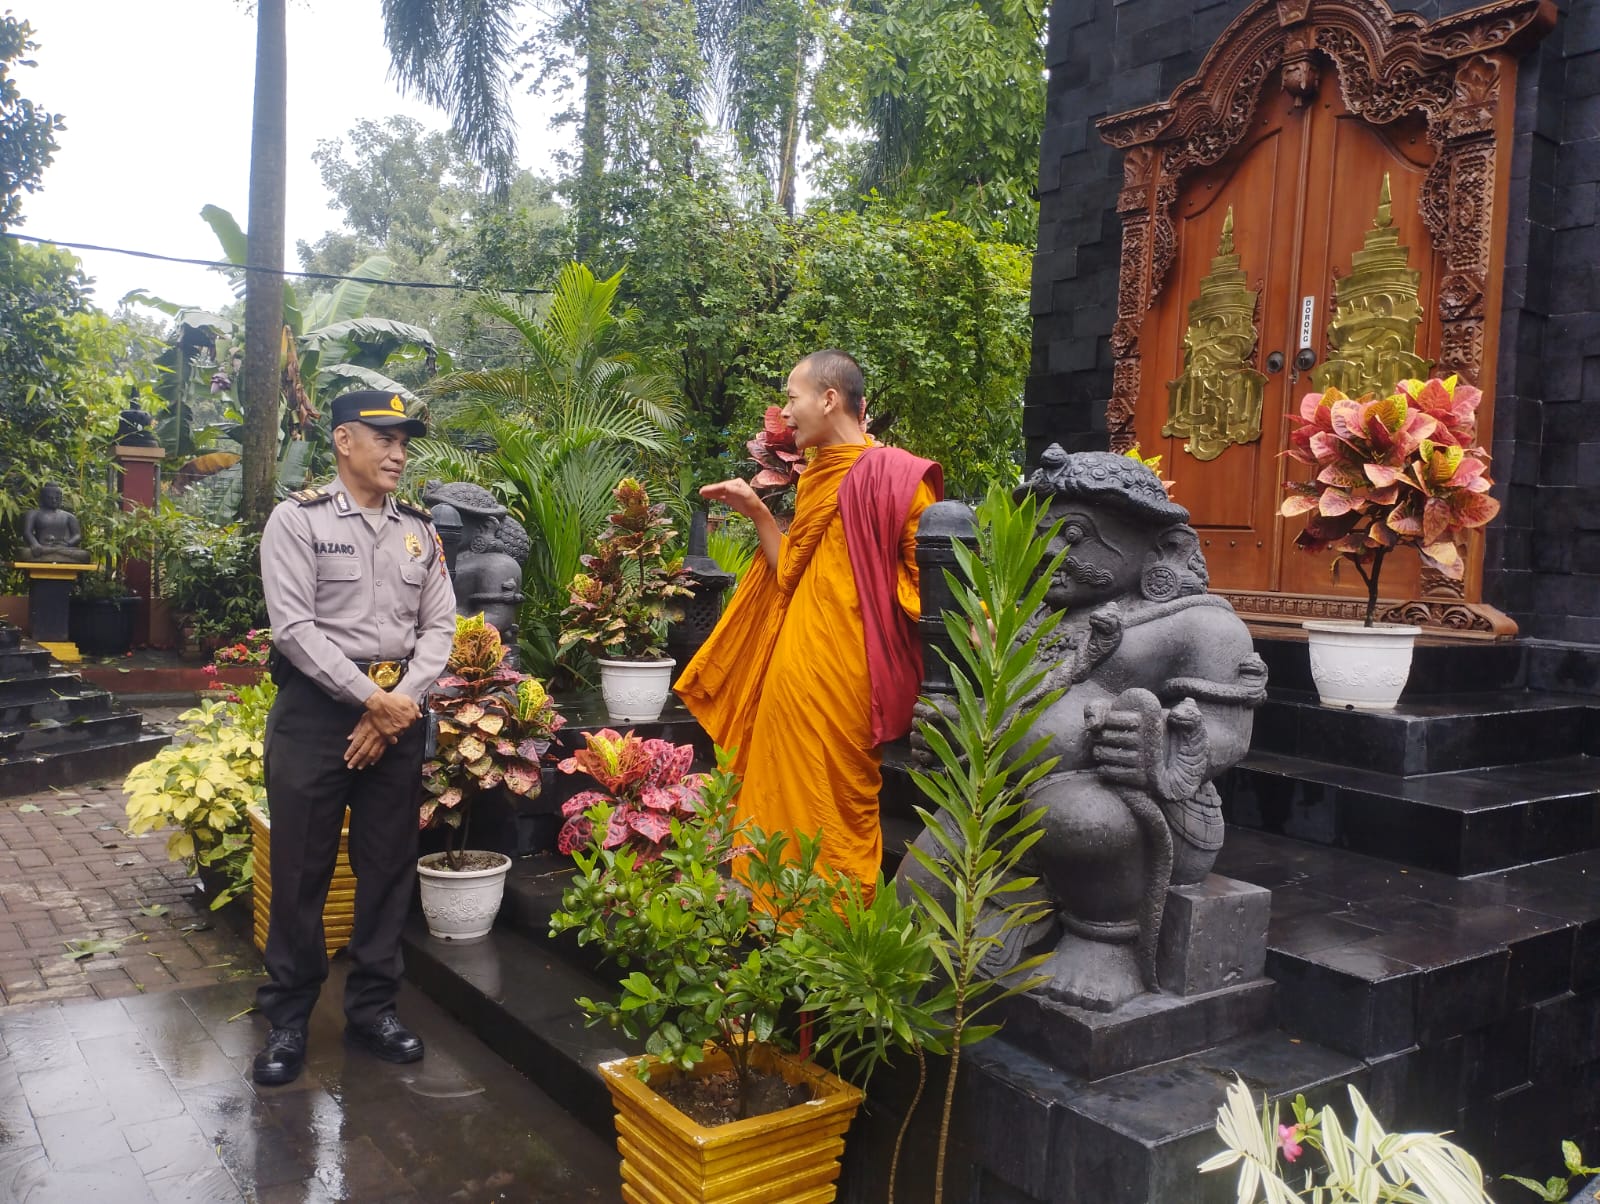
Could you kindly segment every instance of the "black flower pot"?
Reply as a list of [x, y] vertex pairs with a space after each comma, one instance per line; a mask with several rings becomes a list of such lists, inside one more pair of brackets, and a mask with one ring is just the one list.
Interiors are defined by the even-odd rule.
[[100, 599], [72, 598], [69, 613], [69, 636], [82, 653], [89, 656], [113, 656], [125, 654], [132, 645], [136, 597], [130, 594], [120, 598]]

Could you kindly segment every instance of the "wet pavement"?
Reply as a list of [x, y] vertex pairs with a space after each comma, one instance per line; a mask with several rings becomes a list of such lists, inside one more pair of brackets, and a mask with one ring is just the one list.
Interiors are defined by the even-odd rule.
[[256, 1087], [249, 1078], [251, 1060], [266, 1032], [265, 1020], [249, 1012], [252, 984], [237, 982], [101, 1001], [66, 1002], [0, 1011], [0, 1201], [22, 1204], [226, 1204], [321, 1204], [328, 1201], [584, 1204], [618, 1199], [616, 1153], [421, 995], [408, 988], [402, 992], [399, 1015], [429, 1043], [427, 1057], [411, 1066], [392, 1066], [343, 1045], [340, 1008], [344, 962], [339, 958], [312, 1021], [306, 1073], [285, 1087]]
[[[0, 800], [0, 1204], [234, 1204], [353, 1202], [585, 1204], [619, 1199], [616, 1147], [582, 1126], [454, 1019], [409, 986], [401, 991], [400, 1016], [428, 1043], [427, 1057], [412, 1066], [392, 1066], [343, 1045], [342, 987], [346, 961], [337, 957], [312, 1022], [306, 1072], [290, 1086], [258, 1089], [250, 1080], [250, 1062], [268, 1030], [265, 1020], [249, 1010], [262, 964], [246, 933], [208, 910], [180, 866], [165, 859], [166, 833], [128, 837], [118, 782]], [[165, 708], [146, 717], [169, 721], [182, 708]]]

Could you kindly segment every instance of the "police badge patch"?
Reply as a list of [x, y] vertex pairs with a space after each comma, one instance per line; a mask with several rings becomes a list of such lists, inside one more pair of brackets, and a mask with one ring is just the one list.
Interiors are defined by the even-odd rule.
[[423, 551], [423, 547], [421, 542], [417, 535], [413, 532], [407, 532], [405, 538], [405, 545], [408, 552], [412, 559], [419, 559]]

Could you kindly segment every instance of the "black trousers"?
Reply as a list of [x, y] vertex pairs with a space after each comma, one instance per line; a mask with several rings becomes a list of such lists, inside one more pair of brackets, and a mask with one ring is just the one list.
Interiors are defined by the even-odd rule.
[[363, 710], [332, 699], [302, 674], [291, 671], [274, 674], [282, 682], [267, 723], [264, 756], [270, 818], [272, 891], [265, 963], [269, 981], [258, 989], [256, 1005], [273, 1026], [305, 1030], [328, 969], [322, 914], [335, 866], [344, 811], [350, 809], [349, 859], [357, 880], [344, 1009], [349, 1021], [364, 1025], [393, 1010], [403, 967], [401, 936], [416, 876], [420, 782], [426, 727], [420, 720], [372, 766], [362, 770], [347, 769], [342, 756]]

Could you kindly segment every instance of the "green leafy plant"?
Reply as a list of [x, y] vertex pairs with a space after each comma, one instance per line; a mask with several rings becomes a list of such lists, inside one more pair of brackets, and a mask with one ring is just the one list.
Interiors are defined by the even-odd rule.
[[664, 648], [672, 601], [692, 594], [681, 554], [668, 554], [667, 547], [675, 534], [661, 504], [652, 505], [645, 487], [636, 479], [625, 478], [613, 490], [617, 507], [581, 561], [583, 568], [570, 582], [569, 606], [563, 612], [562, 651], [581, 647], [595, 657], [630, 660], [659, 659]]
[[980, 967], [1011, 933], [1042, 920], [1047, 908], [1029, 892], [1036, 880], [1020, 872], [1025, 854], [1039, 838], [1042, 812], [1029, 806], [1028, 789], [1054, 768], [1058, 758], [1042, 758], [1048, 737], [1034, 734], [1036, 722], [1062, 691], [1051, 691], [1023, 706], [1045, 678], [1039, 649], [1060, 622], [1060, 612], [1043, 610], [1044, 594], [1066, 551], [1051, 559], [1047, 549], [1060, 524], [1041, 532], [1037, 499], [1015, 502], [996, 484], [977, 510], [976, 548], [954, 542], [957, 572], [945, 574], [956, 605], [942, 617], [956, 656], [950, 665], [955, 697], [942, 705], [943, 723], [921, 718], [916, 729], [944, 772], [914, 771], [914, 779], [934, 808], [917, 807], [927, 832], [909, 851], [915, 868], [901, 875], [936, 927], [935, 955], [949, 987], [950, 1067], [939, 1125], [933, 1199], [942, 1201], [945, 1163], [962, 1048], [997, 1032], [997, 1024], [976, 1022], [990, 1007], [1043, 981], [1032, 974], [1046, 955], [1025, 959], [1004, 978], [985, 977]]
[[268, 624], [259, 564], [259, 534], [238, 523], [217, 524], [168, 506], [161, 517], [166, 528], [157, 549], [161, 595], [196, 639], [229, 640]]
[[541, 762], [555, 734], [565, 724], [540, 682], [510, 665], [498, 631], [481, 616], [459, 618], [446, 670], [429, 696], [428, 708], [436, 723], [436, 752], [422, 765], [422, 784], [426, 796], [419, 809], [420, 828], [449, 827], [454, 835], [447, 850], [448, 868], [462, 870], [472, 802], [485, 792], [499, 787], [528, 799], [541, 793]]
[[1568, 1173], [1564, 1176], [1551, 1176], [1543, 1183], [1521, 1176], [1506, 1174], [1500, 1178], [1517, 1183], [1535, 1194], [1539, 1199], [1547, 1201], [1564, 1201], [1568, 1199], [1575, 1179], [1586, 1180], [1591, 1176], [1600, 1175], [1600, 1167], [1591, 1167], [1584, 1164], [1583, 1155], [1577, 1144], [1565, 1139], [1561, 1144], [1564, 1166]]
[[1368, 590], [1365, 626], [1373, 626], [1382, 566], [1388, 553], [1405, 544], [1415, 547], [1424, 565], [1458, 581], [1465, 571], [1458, 544], [1466, 531], [1486, 525], [1499, 511], [1499, 502], [1489, 496], [1488, 454], [1477, 444], [1476, 415], [1482, 391], [1453, 377], [1402, 381], [1386, 397], [1349, 398], [1335, 388], [1303, 397], [1299, 425], [1290, 431], [1287, 456], [1314, 469], [1310, 481], [1288, 481], [1281, 516], [1309, 515], [1295, 545], [1311, 552], [1333, 551], [1336, 560], [1351, 563]]
[[[1355, 1127], [1348, 1135], [1331, 1104], [1315, 1111], [1298, 1095], [1293, 1102], [1295, 1125], [1281, 1125], [1279, 1108], [1263, 1099], [1258, 1112], [1250, 1090], [1236, 1077], [1219, 1109], [1216, 1131], [1227, 1148], [1198, 1166], [1205, 1174], [1238, 1166], [1237, 1204], [1253, 1204], [1262, 1198], [1271, 1204], [1310, 1200], [1320, 1204], [1391, 1202], [1410, 1204], [1489, 1204], [1480, 1167], [1467, 1152], [1436, 1133], [1386, 1133], [1355, 1086], [1348, 1089]], [[1280, 1158], [1289, 1164], [1299, 1160], [1307, 1146], [1320, 1154], [1324, 1163], [1321, 1175], [1308, 1169], [1299, 1190], [1280, 1173]]]
[[180, 715], [173, 743], [128, 773], [124, 785], [130, 834], [173, 828], [167, 844], [168, 858], [183, 861], [192, 874], [204, 866], [221, 870], [227, 883], [211, 907], [222, 906], [251, 883], [250, 838], [246, 808], [253, 804], [266, 808], [264, 745], [266, 722], [277, 689], [269, 678], [258, 684], [238, 687], [232, 699], [207, 700]]
[[[832, 883], [817, 870], [818, 839], [802, 836], [793, 841], [797, 855], [787, 859], [788, 833], [767, 834], [737, 821], [735, 800], [740, 784], [728, 755], [719, 751], [718, 769], [703, 783], [696, 814], [670, 820], [670, 834], [655, 857], [627, 842], [605, 847], [612, 809], [603, 804], [590, 808], [590, 844], [573, 852], [578, 871], [550, 925], [552, 935], [574, 930], [580, 945], [595, 944], [624, 971], [618, 1000], [579, 999], [592, 1024], [605, 1022], [644, 1042], [648, 1054], [683, 1071], [693, 1069], [711, 1046], [727, 1054], [739, 1084], [739, 1117], [746, 1115], [752, 1058], [760, 1043], [793, 1049], [798, 1005], [812, 1006], [843, 998], [866, 983], [872, 997], [816, 1012], [816, 1041], [859, 1074], [869, 1071], [900, 1036], [913, 1040], [924, 1022], [914, 998], [932, 976], [933, 956], [927, 930], [884, 888], [867, 904], [861, 891]], [[724, 875], [736, 855], [740, 860], [740, 882]]]

